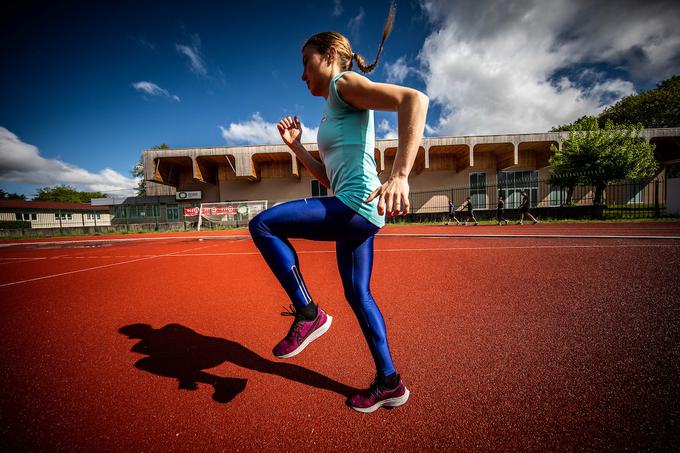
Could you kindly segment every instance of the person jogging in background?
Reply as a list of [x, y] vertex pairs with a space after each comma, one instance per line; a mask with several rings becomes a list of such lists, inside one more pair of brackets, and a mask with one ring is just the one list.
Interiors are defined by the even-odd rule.
[[479, 224], [474, 215], [473, 205], [472, 205], [470, 196], [467, 196], [463, 204], [461, 205], [460, 210], [465, 212], [465, 220], [464, 225], [467, 226], [468, 221], [471, 219], [476, 227]]
[[498, 199], [496, 216], [497, 218], [497, 225], [502, 225], [502, 222], [505, 222], [506, 226], [509, 222], [504, 216], [505, 206], [505, 201], [503, 196], [499, 196]]
[[519, 209], [519, 215], [520, 217], [517, 224], [523, 225], [524, 215], [528, 216], [533, 222], [533, 224], [537, 224], [538, 220], [529, 212], [529, 199], [526, 192], [522, 190], [521, 195], [521, 199]]
[[[386, 39], [391, 31], [395, 10], [392, 4], [375, 61], [368, 65], [362, 56], [354, 52], [347, 38], [337, 32], [324, 32], [311, 36], [302, 47], [303, 81], [313, 96], [323, 97], [326, 101], [317, 136], [319, 159], [310, 154], [301, 142], [302, 126], [298, 116], [282, 118], [277, 125], [281, 137], [302, 163], [321, 184], [332, 189], [334, 196], [290, 201], [265, 210], [250, 221], [249, 228], [254, 242], [272, 271], [287, 293], [292, 303], [290, 314], [294, 319], [288, 333], [273, 349], [274, 357], [289, 358], [300, 353], [312, 342], [328, 331], [333, 319], [318, 305], [304, 281], [297, 256], [290, 239], [296, 238], [335, 242], [337, 262], [345, 296], [355, 314], [372, 356], [376, 369], [376, 378], [368, 388], [351, 396], [348, 401], [349, 407], [362, 412], [372, 412], [383, 406], [393, 407], [405, 404], [410, 394], [394, 365], [388, 343], [385, 321], [371, 293], [370, 280], [372, 272], [375, 235], [385, 223], [385, 214], [391, 216], [409, 213], [409, 175], [422, 139], [429, 99], [414, 89], [391, 84], [376, 83], [352, 71], [354, 60], [361, 72], [370, 73], [376, 67]], [[374, 156], [374, 110], [398, 112], [398, 147], [391, 173], [384, 183], [379, 181]], [[393, 276], [384, 276], [386, 283]]]
[[445, 225], [449, 225], [452, 219], [456, 222], [457, 225], [461, 225], [461, 222], [457, 219], [456, 214], [457, 209], [456, 206], [452, 200], [449, 200], [448, 205], [449, 203], [449, 210], [448, 219]]

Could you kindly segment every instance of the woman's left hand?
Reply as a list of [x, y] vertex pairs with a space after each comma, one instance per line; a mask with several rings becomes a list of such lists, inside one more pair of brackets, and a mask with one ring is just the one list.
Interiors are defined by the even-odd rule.
[[377, 197], [379, 197], [377, 209], [380, 215], [387, 214], [387, 216], [404, 215], [408, 214], [410, 206], [409, 201], [409, 189], [408, 178], [404, 176], [392, 176], [383, 184], [372, 192], [371, 195], [363, 202], [369, 203]]

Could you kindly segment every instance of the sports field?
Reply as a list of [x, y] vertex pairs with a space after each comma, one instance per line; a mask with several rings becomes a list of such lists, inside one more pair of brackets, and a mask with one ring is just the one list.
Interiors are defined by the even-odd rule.
[[312, 297], [335, 319], [328, 333], [291, 360], [277, 360], [270, 350], [287, 332], [292, 318], [278, 315], [289, 302], [245, 231], [0, 242], [0, 370], [3, 386], [0, 402], [0, 443], [9, 451], [358, 451], [659, 450], [680, 444], [680, 222], [629, 224], [578, 224], [459, 227], [431, 226], [385, 227], [377, 239], [372, 290], [386, 320], [394, 361], [412, 394], [407, 405], [366, 415], [345, 406], [346, 397], [373, 380], [373, 364], [358, 325], [343, 296], [332, 244], [294, 240]]

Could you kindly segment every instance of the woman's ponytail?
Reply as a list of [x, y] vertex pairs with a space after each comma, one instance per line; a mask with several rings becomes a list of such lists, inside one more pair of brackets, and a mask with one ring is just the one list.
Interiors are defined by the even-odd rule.
[[[373, 71], [377, 65], [384, 46], [385, 41], [390, 34], [391, 33], [396, 13], [396, 7], [395, 2], [391, 3], [387, 19], [384, 28], [380, 45], [377, 54], [373, 63], [367, 66], [364, 57], [357, 53], [353, 53], [352, 56], [357, 62], [358, 68], [364, 73], [369, 73]], [[352, 61], [350, 60], [349, 70], [352, 66]]]

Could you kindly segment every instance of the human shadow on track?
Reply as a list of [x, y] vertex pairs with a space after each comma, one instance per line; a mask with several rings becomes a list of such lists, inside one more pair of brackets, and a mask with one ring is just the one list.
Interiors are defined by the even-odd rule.
[[217, 376], [203, 371], [220, 365], [225, 362], [230, 362], [241, 367], [268, 374], [275, 375], [310, 386], [335, 392], [348, 398], [359, 390], [329, 378], [319, 373], [297, 365], [268, 360], [238, 343], [230, 340], [202, 335], [189, 328], [179, 324], [172, 324], [156, 329], [147, 324], [131, 324], [121, 327], [118, 331], [129, 338], [141, 340], [132, 347], [131, 351], [147, 355], [136, 362], [134, 366], [139, 369], [156, 375], [178, 379], [179, 389], [194, 390], [198, 388], [198, 383], [210, 384], [214, 389], [213, 400], [222, 403], [228, 403], [246, 388], [247, 379]]

